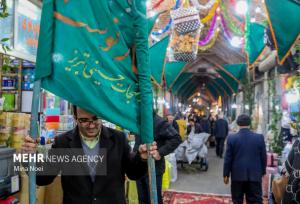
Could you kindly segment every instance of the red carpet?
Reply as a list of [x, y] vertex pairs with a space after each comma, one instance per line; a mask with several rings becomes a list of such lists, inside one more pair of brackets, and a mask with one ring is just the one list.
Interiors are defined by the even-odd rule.
[[[225, 195], [205, 194], [201, 194], [189, 192], [186, 192], [174, 191], [169, 190], [164, 192], [163, 196], [164, 204], [232, 204], [231, 197], [230, 195]], [[267, 202], [263, 202], [265, 203], [267, 204]]]

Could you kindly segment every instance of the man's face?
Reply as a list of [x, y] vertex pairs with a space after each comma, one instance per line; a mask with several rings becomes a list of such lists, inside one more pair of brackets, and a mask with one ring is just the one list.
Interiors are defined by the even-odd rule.
[[172, 123], [174, 119], [174, 116], [170, 115], [168, 115], [167, 118], [169, 123]]
[[84, 109], [77, 108], [77, 116], [78, 117], [74, 116], [79, 129], [79, 130], [83, 136], [93, 138], [91, 137], [96, 137], [99, 133], [101, 129], [102, 125], [102, 120], [98, 118], [94, 115], [83, 110]]

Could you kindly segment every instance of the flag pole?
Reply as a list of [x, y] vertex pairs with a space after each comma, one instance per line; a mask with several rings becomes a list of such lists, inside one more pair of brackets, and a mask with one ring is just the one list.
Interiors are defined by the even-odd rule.
[[[41, 84], [41, 80], [36, 80], [34, 83], [33, 91], [32, 104], [31, 114], [30, 127], [30, 131], [29, 135], [34, 139], [36, 140], [38, 137], [38, 116], [39, 108], [40, 94]], [[29, 177], [29, 203], [31, 204], [35, 204], [36, 202], [36, 172], [34, 171], [36, 164], [35, 162], [30, 162], [29, 165], [29, 173], [28, 171]]]
[[151, 204], [156, 204], [158, 203], [157, 190], [156, 180], [155, 163], [154, 159], [150, 154], [150, 150], [151, 144], [147, 144], [148, 158], [147, 160], [148, 164], [148, 168], [149, 182], [150, 196]]

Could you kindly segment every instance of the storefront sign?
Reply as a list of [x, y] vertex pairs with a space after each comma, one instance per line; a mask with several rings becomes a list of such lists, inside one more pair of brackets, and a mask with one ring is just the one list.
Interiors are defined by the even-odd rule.
[[37, 50], [39, 33], [40, 31], [40, 24], [41, 10], [35, 5], [26, 0], [22, 0], [17, 2], [15, 13], [16, 24], [15, 25], [15, 37], [14, 46], [16, 50], [22, 52], [26, 54], [34, 55], [35, 57]]
[[7, 4], [8, 12], [9, 15], [5, 18], [0, 18], [0, 40], [3, 39], [9, 38], [12, 39], [4, 42], [3, 42], [5, 45], [10, 46], [12, 45], [13, 27], [14, 26], [13, 19], [14, 19], [13, 17], [14, 1], [12, 0], [7, 0]]

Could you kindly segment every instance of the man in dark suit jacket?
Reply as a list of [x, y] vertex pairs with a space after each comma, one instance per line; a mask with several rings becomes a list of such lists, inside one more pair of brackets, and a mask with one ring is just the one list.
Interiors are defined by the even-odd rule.
[[[86, 174], [78, 176], [73, 174], [64, 175], [66, 167], [60, 164], [55, 170], [56, 174], [37, 176], [36, 181], [37, 185], [45, 186], [52, 183], [58, 173], [62, 171], [61, 181], [63, 192], [63, 204], [80, 204], [84, 203], [91, 204], [125, 204], [125, 192], [124, 188], [125, 174], [132, 180], [136, 180], [146, 175], [147, 171], [147, 156], [146, 145], [140, 145], [136, 154], [131, 153], [131, 150], [126, 138], [123, 133], [103, 126], [101, 119], [94, 115], [74, 106], [74, 115], [77, 125], [74, 129], [63, 134], [57, 138], [52, 146], [52, 153], [55, 149], [68, 148], [83, 150], [83, 154], [93, 156], [100, 154], [99, 149], [106, 149], [106, 174], [102, 175], [97, 172], [97, 164], [89, 163], [87, 164], [75, 163], [75, 168], [80, 169], [84, 164], [87, 170]], [[31, 152], [35, 151], [37, 146], [34, 140], [28, 135], [22, 148], [23, 152]], [[156, 159], [158, 159], [158, 153], [156, 143], [151, 146], [150, 154]], [[52, 166], [55, 164], [48, 164]]]
[[217, 120], [215, 123], [214, 131], [216, 142], [216, 153], [221, 159], [223, 156], [224, 146], [225, 140], [227, 137], [229, 130], [228, 124], [226, 120], [224, 119], [223, 118], [223, 114], [219, 115]]
[[[157, 158], [155, 163], [156, 171], [157, 196], [158, 200], [158, 204], [163, 204], [162, 193], [162, 178], [165, 171], [165, 161], [164, 156], [165, 156], [171, 153], [180, 145], [181, 141], [179, 134], [172, 125], [171, 123], [156, 114], [153, 115], [154, 140], [157, 144], [158, 152], [159, 157]], [[139, 204], [150, 204], [150, 198], [149, 183], [148, 174], [136, 182], [137, 184], [137, 188]], [[136, 149], [141, 142], [140, 137], [136, 137], [136, 144], [134, 150]]]
[[240, 128], [239, 132], [228, 137], [226, 153], [224, 163], [224, 183], [227, 184], [229, 183], [229, 177], [231, 177], [231, 189], [232, 199], [234, 204], [242, 204], [243, 202], [244, 194], [246, 196], [247, 203], [252, 204], [262, 204], [262, 178], [266, 171], [266, 166], [267, 160], [265, 143], [263, 135], [254, 133], [250, 129], [251, 120], [249, 116], [243, 114], [238, 117], [237, 122]]

